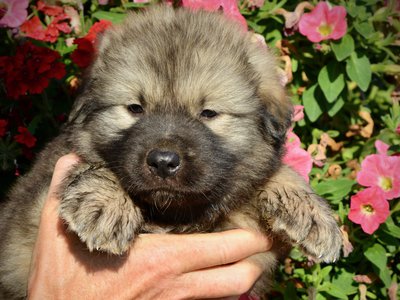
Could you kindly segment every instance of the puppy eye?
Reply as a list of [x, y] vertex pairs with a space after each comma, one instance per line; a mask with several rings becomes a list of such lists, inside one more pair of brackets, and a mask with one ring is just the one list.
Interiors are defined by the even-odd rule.
[[209, 119], [216, 117], [218, 114], [218, 113], [212, 110], [211, 110], [205, 109], [207, 110], [203, 110], [200, 115], [202, 117]]
[[134, 114], [140, 114], [144, 112], [144, 110], [142, 106], [137, 104], [132, 104], [128, 106], [128, 110]]

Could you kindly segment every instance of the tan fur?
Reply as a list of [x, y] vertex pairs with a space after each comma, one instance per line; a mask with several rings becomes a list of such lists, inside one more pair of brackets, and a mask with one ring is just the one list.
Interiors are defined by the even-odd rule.
[[[0, 295], [9, 299], [20, 298], [25, 295], [31, 252], [33, 248], [44, 198], [48, 188], [55, 163], [60, 156], [75, 151], [83, 161], [70, 172], [60, 188], [60, 216], [86, 245], [89, 251], [100, 251], [118, 255], [122, 254], [132, 246], [137, 234], [145, 232], [208, 232], [239, 227], [260, 231], [274, 239], [274, 245], [270, 252], [251, 258], [265, 266], [265, 274], [255, 286], [257, 293], [264, 292], [271, 281], [272, 273], [280, 256], [287, 252], [288, 246], [296, 243], [317, 260], [333, 261], [338, 257], [341, 245], [340, 231], [326, 202], [314, 194], [306, 182], [295, 172], [280, 162], [284, 151], [285, 134], [290, 124], [292, 108], [275, 72], [275, 59], [270, 53], [252, 41], [251, 34], [243, 31], [240, 26], [218, 14], [201, 11], [193, 12], [161, 6], [148, 9], [143, 13], [130, 15], [122, 26], [117, 26], [104, 34], [99, 45], [98, 57], [86, 74], [82, 90], [73, 108], [67, 125], [60, 135], [40, 154], [31, 171], [20, 180], [8, 196], [9, 200], [2, 208], [0, 214]], [[179, 170], [165, 179], [157, 175], [147, 159], [153, 150], [174, 152], [179, 158]], [[217, 112], [215, 117], [206, 117], [203, 113], [208, 110]], [[142, 112], [132, 111], [132, 105], [141, 106]]]

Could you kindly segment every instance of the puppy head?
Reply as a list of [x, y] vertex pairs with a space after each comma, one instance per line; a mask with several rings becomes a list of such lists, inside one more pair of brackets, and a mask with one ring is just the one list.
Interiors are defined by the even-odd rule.
[[150, 9], [144, 13], [129, 16], [124, 24], [111, 30], [104, 35], [100, 44], [98, 56], [91, 69], [83, 90], [69, 119], [72, 137], [78, 153], [90, 162], [102, 162], [117, 175], [122, 185], [138, 205], [153, 212], [153, 217], [164, 222], [190, 222], [209, 223], [247, 199], [277, 168], [280, 163], [285, 134], [290, 121], [291, 107], [275, 73], [274, 58], [263, 49], [251, 41], [251, 37], [238, 26], [221, 15], [202, 11], [193, 12], [160, 6]]

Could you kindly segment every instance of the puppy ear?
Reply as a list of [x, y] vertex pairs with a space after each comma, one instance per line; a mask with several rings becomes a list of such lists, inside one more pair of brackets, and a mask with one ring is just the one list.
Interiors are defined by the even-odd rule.
[[293, 112], [293, 106], [282, 87], [277, 87], [275, 82], [272, 84], [271, 82], [267, 83], [265, 81], [260, 83], [259, 92], [259, 96], [263, 103], [262, 116], [263, 121], [265, 128], [272, 137], [277, 145], [281, 145], [285, 143], [286, 135], [287, 131], [291, 124], [291, 120]]
[[69, 116], [68, 123], [82, 123], [86, 117], [94, 108], [94, 99], [95, 91], [93, 87], [96, 85], [96, 75], [102, 72], [99, 72], [103, 66], [103, 59], [98, 59], [101, 57], [108, 51], [108, 49], [112, 43], [111, 38], [112, 34], [106, 33], [109, 31], [113, 31], [118, 30], [114, 27], [110, 27], [105, 31], [97, 33], [95, 44], [95, 52], [93, 60], [91, 64], [84, 72], [83, 76], [82, 83], [79, 88], [78, 95], [75, 101]]
[[263, 107], [261, 113], [265, 128], [278, 143], [276, 144], [283, 143], [287, 132], [291, 124], [291, 119], [293, 111], [293, 106], [287, 94], [285, 89], [281, 83], [277, 70], [276, 58], [270, 52], [266, 47], [262, 47], [259, 43], [251, 43], [249, 61], [256, 73], [258, 80], [257, 95], [261, 100]]
[[261, 116], [262, 124], [263, 129], [268, 137], [272, 137], [272, 142], [276, 149], [281, 148], [284, 143], [285, 145], [287, 131], [291, 123], [289, 118], [287, 118], [290, 122], [284, 121], [285, 123], [278, 121], [278, 118], [270, 113], [269, 111], [264, 108], [260, 111]]
[[80, 95], [76, 98], [68, 118], [68, 124], [79, 124], [83, 123], [89, 114], [95, 110], [95, 101], [90, 98], [87, 86], [87, 84], [84, 84], [80, 89], [81, 89]]

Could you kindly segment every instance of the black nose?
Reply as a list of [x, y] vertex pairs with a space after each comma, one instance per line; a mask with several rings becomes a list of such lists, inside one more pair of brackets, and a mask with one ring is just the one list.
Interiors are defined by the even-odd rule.
[[175, 175], [179, 168], [180, 164], [180, 159], [178, 154], [174, 152], [170, 151], [163, 151], [158, 149], [154, 149], [148, 153], [147, 159], [146, 161], [151, 171], [158, 176], [165, 179], [167, 177]]

